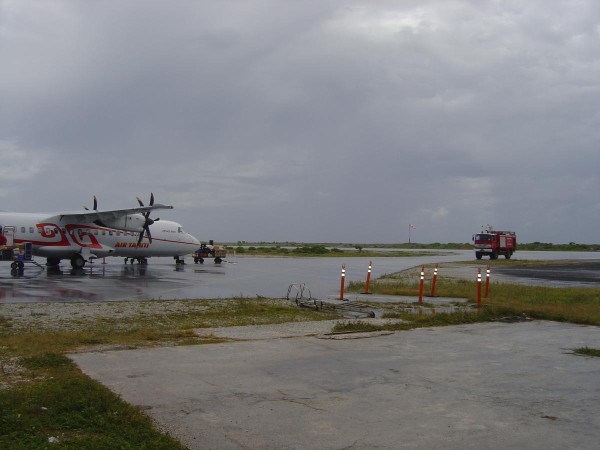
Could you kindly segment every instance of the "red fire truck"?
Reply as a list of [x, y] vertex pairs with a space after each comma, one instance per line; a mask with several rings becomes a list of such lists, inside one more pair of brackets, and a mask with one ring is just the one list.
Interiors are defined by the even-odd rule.
[[510, 259], [512, 255], [516, 250], [517, 244], [516, 237], [516, 233], [512, 231], [498, 231], [488, 227], [484, 232], [474, 235], [473, 237], [475, 253], [476, 258], [479, 260], [485, 255], [489, 256], [491, 260], [496, 260], [499, 255], [504, 255], [505, 259]]

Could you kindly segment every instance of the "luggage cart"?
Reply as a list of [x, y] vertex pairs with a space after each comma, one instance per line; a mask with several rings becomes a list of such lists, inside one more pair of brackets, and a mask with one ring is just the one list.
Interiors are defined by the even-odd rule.
[[33, 260], [33, 250], [31, 241], [21, 244], [8, 246], [6, 245], [1, 248], [0, 257], [0, 261], [11, 261], [11, 269], [24, 269], [26, 263], [32, 263], [39, 267], [41, 267], [38, 263]]

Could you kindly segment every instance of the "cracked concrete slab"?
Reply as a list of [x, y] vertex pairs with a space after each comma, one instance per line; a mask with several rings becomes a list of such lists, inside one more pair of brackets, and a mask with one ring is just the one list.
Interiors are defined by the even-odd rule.
[[314, 337], [256, 340], [195, 346], [75, 354], [71, 356], [84, 372], [103, 383], [130, 403], [140, 406], [165, 430], [173, 434], [191, 449], [311, 449], [384, 448], [507, 449], [595, 448], [600, 438], [600, 359], [573, 355], [572, 349], [585, 346], [600, 348], [600, 328], [541, 321], [515, 323], [492, 323], [412, 330], [369, 339], [347, 340], [324, 340]]

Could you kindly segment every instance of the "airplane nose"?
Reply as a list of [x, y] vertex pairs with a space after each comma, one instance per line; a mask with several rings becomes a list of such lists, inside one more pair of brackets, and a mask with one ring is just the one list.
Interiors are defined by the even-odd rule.
[[199, 246], [200, 244], [199, 240], [193, 236], [191, 235], [189, 235], [193, 244]]

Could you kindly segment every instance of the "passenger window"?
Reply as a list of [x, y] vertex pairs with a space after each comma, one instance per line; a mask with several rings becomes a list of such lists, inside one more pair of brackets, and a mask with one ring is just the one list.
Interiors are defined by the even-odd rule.
[[21, 227], [21, 233], [25, 233], [26, 232], [26, 228], [25, 227]]
[[29, 233], [33, 234], [34, 232], [34, 227], [30, 227], [29, 229]]
[[109, 235], [112, 236], [113, 235], [113, 231], [109, 231]]
[[106, 231], [104, 230], [102, 230], [102, 235], [105, 236], [106, 235]]
[[95, 230], [94, 231], [94, 235], [98, 235], [99, 234], [97, 229]]

